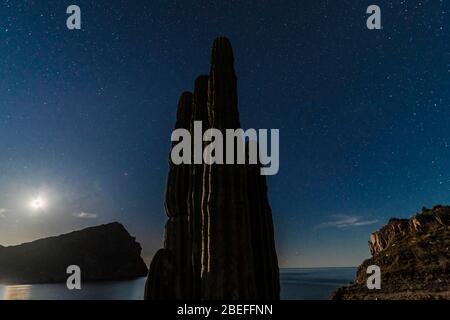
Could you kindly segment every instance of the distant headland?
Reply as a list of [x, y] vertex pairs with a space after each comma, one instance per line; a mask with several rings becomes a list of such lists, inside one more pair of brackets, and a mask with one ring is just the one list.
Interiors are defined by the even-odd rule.
[[54, 283], [66, 281], [68, 276], [66, 270], [69, 265], [78, 265], [81, 269], [81, 277], [83, 281], [123, 280], [147, 275], [147, 267], [141, 256], [141, 246], [127, 231], [120, 223], [115, 222], [108, 224], [92, 227], [62, 235], [38, 240], [20, 245], [7, 247], [0, 246], [0, 283], [11, 284]]

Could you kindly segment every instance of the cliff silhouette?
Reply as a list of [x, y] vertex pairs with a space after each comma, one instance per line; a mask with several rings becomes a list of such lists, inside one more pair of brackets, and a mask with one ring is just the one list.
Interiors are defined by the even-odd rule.
[[[175, 165], [169, 158], [169, 170], [165, 198], [165, 207], [168, 218], [165, 231], [164, 248], [158, 251], [151, 262], [144, 298], [157, 300], [172, 299], [199, 299], [210, 300], [233, 299], [260, 299], [269, 300], [280, 299], [279, 271], [275, 247], [272, 214], [268, 198], [265, 176], [260, 175], [260, 165], [224, 164], [209, 164]], [[182, 128], [189, 130], [193, 136], [193, 121], [202, 121], [203, 130], [210, 128], [217, 128], [224, 134], [226, 129], [240, 129], [240, 124], [237, 99], [237, 81], [234, 69], [234, 59], [232, 47], [228, 39], [221, 37], [215, 40], [212, 48], [210, 74], [197, 77], [193, 93], [184, 91], [179, 100], [175, 129]]]
[[[369, 246], [372, 256], [361, 264], [358, 269], [356, 279], [351, 285], [341, 288], [334, 293], [333, 299], [347, 299], [351, 300], [370, 299], [450, 299], [450, 206], [442, 206], [438, 205], [430, 209], [423, 208], [421, 212], [408, 219], [401, 219], [393, 218], [383, 227], [378, 231], [372, 234], [369, 240]], [[381, 290], [368, 290], [366, 283], [368, 276], [365, 271], [371, 265], [376, 265], [380, 267], [381, 273]]]
[[20, 245], [7, 247], [0, 247], [0, 283], [23, 284], [65, 282], [69, 276], [66, 272], [68, 265], [78, 265], [81, 269], [81, 277], [83, 281], [120, 280], [146, 276], [147, 268], [141, 257], [141, 247], [120, 223], [111, 223], [76, 231], [62, 235], [38, 240]]

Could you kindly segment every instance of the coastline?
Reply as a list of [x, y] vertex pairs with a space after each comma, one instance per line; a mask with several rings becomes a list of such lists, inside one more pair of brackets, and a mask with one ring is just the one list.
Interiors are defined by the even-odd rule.
[[[63, 283], [33, 284], [0, 284], [0, 300], [85, 300], [89, 299], [102, 300], [142, 300], [146, 278], [142, 277], [131, 280], [88, 282], [82, 284], [82, 290], [69, 291]], [[320, 267], [316, 268], [280, 268], [281, 300], [327, 300], [337, 288], [350, 282], [356, 273], [356, 267]]]

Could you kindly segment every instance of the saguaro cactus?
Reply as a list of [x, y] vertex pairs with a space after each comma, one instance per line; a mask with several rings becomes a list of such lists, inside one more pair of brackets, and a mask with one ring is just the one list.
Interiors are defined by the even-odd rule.
[[[260, 176], [260, 165], [226, 164], [186, 164], [176, 165], [169, 159], [169, 171], [165, 202], [166, 213], [169, 217], [166, 228], [164, 249], [155, 256], [150, 267], [146, 297], [150, 299], [168, 299], [172, 296], [177, 299], [279, 299], [279, 273], [275, 248], [272, 215], [268, 199], [265, 177]], [[210, 75], [197, 77], [193, 94], [186, 92], [180, 97], [175, 128], [184, 128], [194, 134], [194, 121], [202, 121], [203, 132], [209, 128], [215, 128], [225, 134], [226, 129], [240, 129], [239, 115], [237, 105], [237, 83], [234, 67], [234, 59], [231, 45], [227, 38], [219, 38], [214, 41], [211, 58]], [[164, 281], [158, 281], [158, 274], [162, 275]], [[244, 148], [242, 143], [236, 147]]]
[[[165, 205], [166, 212], [169, 217], [187, 216], [188, 212], [187, 207], [187, 197], [189, 185], [189, 179], [190, 169], [188, 164], [182, 164], [176, 165], [172, 162], [170, 154], [169, 156], [169, 172], [166, 186]], [[193, 97], [191, 92], [184, 92], [179, 99], [175, 129], [185, 129], [190, 130], [190, 126], [192, 113], [192, 99]], [[171, 146], [176, 145], [174, 141]]]
[[[169, 157], [169, 172], [166, 189], [165, 200], [166, 213], [170, 218], [166, 225], [165, 240], [164, 247], [170, 251], [173, 257], [175, 266], [174, 273], [174, 291], [176, 299], [188, 299], [192, 298], [192, 272], [191, 249], [191, 240], [189, 231], [188, 212], [187, 202], [190, 176], [190, 168], [189, 164], [183, 164], [175, 165]], [[189, 92], [184, 92], [181, 96], [179, 101], [175, 129], [190, 129], [191, 118], [192, 114], [192, 101], [193, 95]]]
[[[203, 238], [203, 255], [202, 268], [203, 294], [206, 299], [250, 299], [256, 297], [252, 247], [251, 241], [249, 213], [246, 182], [246, 166], [235, 164], [205, 164], [208, 169], [208, 174], [204, 179], [205, 187], [210, 187], [205, 199], [207, 212], [202, 214], [206, 216], [203, 226], [203, 230], [208, 230]], [[225, 38], [219, 38], [214, 41], [212, 52], [208, 90], [208, 113], [211, 127], [218, 129], [224, 134], [226, 129], [235, 129], [240, 127], [239, 116], [237, 106], [237, 82], [234, 70], [234, 58], [230, 42]]]
[[[188, 195], [188, 206], [189, 228], [192, 245], [192, 267], [193, 277], [192, 288], [193, 296], [197, 299], [201, 297], [201, 261], [202, 239], [202, 198], [204, 193], [203, 182], [203, 164], [194, 164], [194, 158], [190, 170], [190, 179]], [[194, 141], [194, 121], [201, 121], [203, 130], [207, 130], [209, 126], [207, 105], [208, 89], [208, 76], [202, 75], [196, 79], [193, 98], [193, 103], [192, 118], [190, 130], [193, 143]]]
[[175, 293], [175, 280], [174, 276], [175, 272], [175, 266], [172, 253], [168, 250], [164, 249], [160, 249], [153, 258], [150, 266], [147, 281], [145, 287], [144, 300], [172, 300], [176, 298]]
[[[280, 293], [279, 271], [274, 238], [274, 229], [272, 217], [272, 211], [269, 203], [266, 180], [265, 176], [260, 175], [261, 164], [247, 164], [247, 191], [249, 204], [251, 237], [254, 261], [254, 268], [256, 288], [256, 299], [273, 300], [279, 299]], [[247, 143], [246, 153], [247, 155], [247, 163], [249, 163], [248, 155], [249, 149], [249, 143]]]

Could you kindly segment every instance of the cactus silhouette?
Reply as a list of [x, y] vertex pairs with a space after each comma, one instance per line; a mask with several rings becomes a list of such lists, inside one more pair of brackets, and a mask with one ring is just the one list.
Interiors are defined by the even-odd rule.
[[[175, 165], [169, 158], [169, 171], [166, 190], [165, 203], [166, 212], [169, 218], [166, 227], [164, 246], [154, 257], [150, 268], [145, 295], [146, 299], [202, 299], [209, 300], [232, 299], [258, 299], [271, 300], [280, 299], [279, 272], [274, 240], [274, 230], [265, 177], [260, 175], [260, 164], [193, 164], [185, 164]], [[175, 129], [182, 128], [190, 131], [193, 140], [194, 130], [194, 121], [201, 121], [203, 129], [214, 128], [225, 134], [225, 129], [240, 129], [237, 95], [237, 81], [234, 69], [234, 57], [230, 42], [227, 38], [221, 37], [215, 40], [212, 48], [210, 73], [196, 78], [193, 94], [189, 92], [183, 93], [179, 101]], [[237, 143], [236, 148], [245, 148], [244, 144]], [[160, 273], [162, 280], [157, 280]]]

